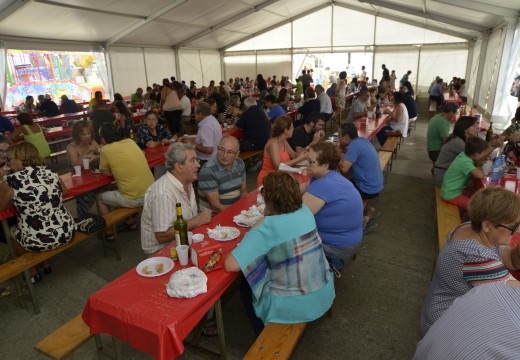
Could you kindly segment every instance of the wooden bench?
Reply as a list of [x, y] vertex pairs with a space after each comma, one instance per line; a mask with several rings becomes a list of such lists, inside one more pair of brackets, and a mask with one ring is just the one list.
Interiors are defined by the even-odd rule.
[[384, 144], [381, 148], [380, 150], [383, 151], [390, 152], [394, 154], [394, 159], [396, 158], [397, 154], [397, 149], [400, 142], [400, 136], [390, 136], [392, 137], [388, 137]]
[[447, 239], [449, 233], [456, 227], [461, 224], [461, 220], [459, 210], [456, 205], [450, 204], [441, 199], [440, 194], [440, 187], [435, 185], [436, 203], [436, 216], [438, 241], [439, 245], [439, 250], [442, 248]]
[[[33, 305], [35, 313], [39, 313], [39, 306], [37, 302], [29, 273], [29, 269], [74, 246], [87, 239], [94, 237], [97, 233], [90, 234], [77, 231], [74, 235], [72, 241], [65, 245], [53, 250], [40, 252], [28, 252], [10, 260], [0, 265], [0, 283], [10, 279], [23, 272]], [[106, 223], [106, 229], [99, 230], [102, 232], [109, 227], [113, 227], [115, 233], [117, 223], [141, 211], [142, 207], [137, 208], [119, 208], [112, 211], [104, 216]], [[103, 244], [105, 257], [107, 250], [112, 250], [116, 253], [116, 257], [119, 261], [121, 259], [114, 242], [109, 246], [103, 236]]]
[[245, 360], [272, 359], [281, 360], [290, 358], [304, 331], [308, 323], [287, 324], [273, 323], [269, 322], [247, 353], [244, 358]]
[[64, 155], [68, 152], [66, 150], [62, 150], [50, 154], [50, 156], [51, 162], [55, 161], [58, 162], [58, 157], [62, 155]]
[[389, 173], [391, 170], [393, 153], [392, 152], [384, 151], [380, 151], [378, 154], [380, 164], [380, 168], [381, 170], [384, 174], [385, 179], [385, 183], [387, 182], [387, 178]]
[[243, 160], [244, 160], [263, 154], [263, 150], [252, 150], [248, 151], [242, 152], [239, 154], [239, 158]]
[[60, 360], [71, 354], [89, 340], [94, 335], [91, 335], [89, 327], [84, 323], [80, 314], [38, 342], [35, 346], [37, 350], [53, 359]]

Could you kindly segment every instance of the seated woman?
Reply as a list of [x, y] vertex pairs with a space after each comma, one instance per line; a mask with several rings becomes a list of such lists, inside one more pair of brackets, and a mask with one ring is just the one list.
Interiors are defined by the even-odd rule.
[[[507, 270], [520, 269], [520, 246], [512, 250], [509, 246], [512, 235], [516, 232], [520, 224], [520, 196], [501, 187], [488, 187], [475, 193], [469, 203], [469, 216], [472, 221], [461, 224], [450, 233], [446, 242], [439, 254], [435, 272], [422, 310], [421, 321], [421, 335], [424, 336], [432, 325], [457, 298], [463, 295], [476, 286], [492, 282], [509, 282], [513, 284], [518, 284]], [[492, 303], [484, 306], [494, 306]]]
[[114, 125], [119, 129], [120, 133], [123, 138], [129, 138], [133, 125], [133, 121], [131, 117], [131, 113], [126, 105], [119, 101], [115, 103], [115, 118]]
[[[0, 185], [0, 210], [5, 210], [11, 202], [16, 209], [18, 222], [17, 226], [11, 230], [15, 243], [15, 249], [18, 255], [32, 251], [46, 251], [58, 248], [70, 242], [74, 234], [75, 226], [73, 218], [63, 205], [62, 200], [62, 189], [58, 175], [45, 166], [45, 161], [35, 146], [27, 142], [23, 142], [9, 147], [9, 160], [11, 169], [13, 173], [5, 176], [0, 169], [0, 180], [4, 180]], [[34, 283], [39, 282], [41, 277], [36, 268], [31, 268], [30, 274]], [[47, 264], [43, 264], [45, 273], [50, 273], [50, 269]]]
[[276, 103], [282, 107], [287, 114], [288, 108], [288, 102], [287, 100], [288, 96], [288, 92], [287, 88], [281, 88], [278, 94], [278, 96], [276, 100]]
[[12, 143], [12, 142], [9, 138], [5, 137], [2, 135], [0, 135], [0, 168], [4, 173], [4, 175], [10, 173], [10, 169], [8, 161], [8, 151], [9, 147]]
[[[434, 180], [436, 185], [441, 186], [445, 173], [453, 161], [460, 153], [464, 152], [465, 142], [468, 137], [475, 137], [478, 135], [479, 127], [476, 122], [476, 118], [469, 116], [463, 116], [458, 119], [454, 126], [453, 132], [446, 140], [442, 148], [434, 167]], [[490, 147], [491, 152], [494, 147]]]
[[385, 143], [388, 136], [398, 136], [407, 137], [408, 133], [408, 127], [409, 117], [407, 109], [404, 103], [404, 94], [395, 91], [394, 96], [395, 107], [393, 111], [388, 108], [384, 109], [384, 113], [388, 115], [388, 125], [382, 128], [376, 135], [381, 146]]
[[51, 152], [50, 148], [45, 137], [42, 129], [39, 124], [35, 124], [32, 117], [27, 113], [21, 113], [17, 115], [17, 119], [21, 125], [10, 135], [10, 139], [14, 141], [19, 140], [23, 140], [32, 144], [36, 147], [40, 155], [44, 158], [50, 157]]
[[354, 77], [351, 82], [348, 86], [348, 92], [350, 93], [358, 91], [359, 87], [358, 81], [357, 77]]
[[485, 159], [485, 154], [487, 154], [488, 145], [486, 141], [478, 137], [471, 137], [466, 140], [464, 152], [460, 153], [451, 164], [445, 174], [442, 182], [440, 195], [443, 200], [451, 204], [456, 205], [463, 209], [467, 209], [469, 200], [474, 191], [467, 189], [468, 180], [472, 177], [478, 179], [484, 178], [484, 174], [481, 168], [476, 166], [475, 163]]
[[308, 170], [311, 180], [306, 191], [303, 195], [303, 203], [308, 206], [314, 215], [327, 259], [332, 268], [338, 271], [342, 271], [345, 261], [353, 257], [360, 245], [363, 234], [363, 204], [360, 194], [350, 181], [345, 178], [336, 170], [341, 159], [339, 148], [330, 143], [322, 142], [311, 146], [307, 155], [309, 163]]
[[[71, 167], [78, 166], [83, 166], [83, 159], [88, 159], [91, 168], [96, 168], [95, 163], [99, 164], [99, 157], [100, 149], [98, 144], [93, 138], [90, 124], [85, 121], [79, 121], [74, 123], [71, 134], [72, 138], [72, 142], [67, 145], [67, 153]], [[80, 195], [76, 196], [77, 216], [81, 217], [87, 213], [95, 202], [95, 192], [88, 192]]]
[[225, 122], [230, 125], [234, 125], [238, 120], [241, 114], [240, 107], [241, 103], [240, 100], [240, 96], [236, 95], [232, 95], [229, 101], [229, 105], [227, 106], [223, 116]]
[[323, 315], [331, 306], [335, 296], [333, 278], [323, 252], [322, 245], [312, 213], [302, 202], [298, 183], [291, 174], [277, 171], [266, 176], [263, 183], [263, 195], [265, 202], [264, 218], [257, 223], [245, 236], [239, 245], [226, 257], [224, 267], [227, 272], [242, 271], [249, 286], [245, 283], [241, 290], [245, 306], [257, 336], [268, 322], [287, 323], [296, 323], [313, 321]]
[[301, 153], [298, 157], [295, 152], [290, 146], [287, 140], [291, 138], [294, 130], [292, 119], [286, 116], [278, 116], [273, 125], [271, 137], [267, 142], [264, 151], [262, 168], [258, 176], [257, 183], [258, 186], [262, 185], [263, 179], [269, 173], [278, 169], [281, 163], [284, 163], [289, 166], [292, 166], [300, 162], [305, 160], [307, 155], [305, 151]]
[[152, 148], [156, 147], [160, 145], [168, 144], [170, 140], [177, 140], [176, 136], [172, 136], [171, 132], [166, 128], [162, 127], [158, 122], [158, 118], [156, 112], [152, 110], [150, 110], [145, 113], [145, 124], [140, 127], [137, 133], [136, 140], [137, 145], [142, 149], [148, 148]]

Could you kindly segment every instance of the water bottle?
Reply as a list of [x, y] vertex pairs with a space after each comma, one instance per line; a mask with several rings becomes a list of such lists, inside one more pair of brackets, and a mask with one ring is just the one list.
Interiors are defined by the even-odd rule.
[[503, 175], [505, 171], [506, 162], [504, 154], [496, 157], [495, 161], [493, 163], [490, 179], [493, 182], [499, 182]]

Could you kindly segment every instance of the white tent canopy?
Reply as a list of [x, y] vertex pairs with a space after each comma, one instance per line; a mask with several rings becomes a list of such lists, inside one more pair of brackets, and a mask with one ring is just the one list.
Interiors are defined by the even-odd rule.
[[[507, 123], [516, 102], [508, 93], [519, 62], [517, 57], [520, 41], [519, 22], [520, 0], [347, 0], [331, 1], [309, 0], [102, 0], [0, 0], [0, 69], [4, 78], [6, 49], [93, 51], [105, 58], [99, 64], [106, 64], [107, 88], [126, 95], [141, 87], [171, 76], [201, 84], [237, 76], [254, 76], [258, 73], [294, 76], [301, 54], [343, 54], [355, 68], [362, 61], [374, 78], [380, 77], [380, 67], [383, 62], [399, 76], [412, 69], [412, 82], [422, 94], [436, 75], [449, 79], [453, 76], [465, 77], [469, 85], [470, 100], [497, 123]], [[6, 86], [1, 86], [0, 95], [4, 98]]]

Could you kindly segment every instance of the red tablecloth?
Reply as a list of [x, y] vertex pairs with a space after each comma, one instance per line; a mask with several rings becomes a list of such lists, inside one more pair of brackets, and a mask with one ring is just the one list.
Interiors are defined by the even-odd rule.
[[372, 118], [370, 118], [367, 123], [366, 118], [362, 118], [355, 121], [356, 125], [358, 128], [358, 135], [367, 139], [370, 140], [385, 126], [387, 125], [387, 121], [388, 115], [383, 113], [378, 119], [374, 114]]
[[459, 104], [462, 104], [463, 102], [457, 94], [451, 95], [449, 94], [451, 93], [445, 93], [443, 94], [444, 98], [444, 103], [453, 102], [455, 102]]
[[[157, 359], [172, 359], [183, 353], [184, 349], [183, 340], [237, 277], [237, 273], [227, 273], [221, 269], [208, 273], [208, 292], [191, 299], [182, 299], [170, 298], [165, 291], [166, 285], [172, 273], [154, 278], [143, 278], [132, 269], [98, 291], [90, 297], [83, 311], [83, 319], [90, 328], [92, 334], [103, 333], [116, 337], [137, 349], [150, 354]], [[240, 227], [233, 223], [232, 217], [256, 203], [257, 191], [253, 191], [213, 218], [210, 224], [203, 225], [193, 230], [194, 233], [204, 233], [207, 241], [207, 228], [213, 228], [218, 225], [238, 227], [241, 233], [238, 239], [234, 241], [237, 245], [248, 229]], [[167, 246], [156, 255], [161, 256], [169, 256], [169, 250], [171, 246]], [[176, 260], [174, 271], [182, 268]]]
[[58, 138], [69, 138], [71, 137], [72, 127], [64, 127], [66, 128], [60, 127], [49, 129], [49, 131], [44, 131], [44, 135], [47, 140], [50, 140]]
[[81, 119], [83, 117], [83, 113], [82, 112], [78, 112], [76, 113], [68, 114], [64, 114], [52, 117], [45, 117], [35, 118], [33, 123], [37, 123], [42, 126], [47, 125], [55, 124], [57, 123], [61, 124], [64, 121]]
[[163, 164], [165, 160], [165, 155], [167, 151], [169, 148], [169, 144], [167, 145], [160, 145], [154, 148], [146, 148], [144, 151], [145, 157], [148, 163], [149, 167], [153, 168], [154, 167]]

